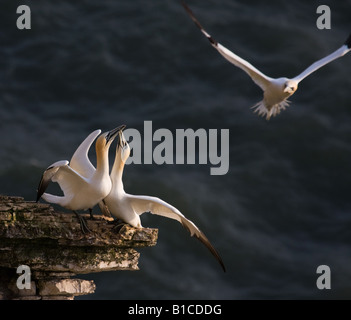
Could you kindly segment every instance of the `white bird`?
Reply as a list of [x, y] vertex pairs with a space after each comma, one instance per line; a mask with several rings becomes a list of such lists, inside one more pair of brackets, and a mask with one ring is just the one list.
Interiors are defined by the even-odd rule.
[[[73, 155], [70, 161], [70, 167], [76, 171], [81, 175], [86, 178], [90, 178], [94, 173], [96, 169], [89, 159], [88, 154], [90, 148], [93, 142], [102, 131], [99, 129], [94, 131], [90, 134], [87, 137], [80, 145], [76, 150]], [[104, 208], [105, 204], [103, 200], [98, 203], [98, 204], [104, 216], [111, 217], [111, 214]], [[123, 130], [126, 126], [124, 125], [118, 127], [119, 130]], [[90, 211], [91, 218], [93, 218], [91, 208]]]
[[[41, 197], [48, 202], [56, 204], [73, 211], [78, 218], [81, 225], [81, 228], [84, 233], [89, 231], [83, 218], [77, 212], [77, 210], [90, 210], [107, 196], [111, 190], [112, 183], [109, 174], [108, 152], [111, 144], [121, 128], [121, 126], [103, 134], [96, 140], [96, 161], [97, 165], [96, 170], [91, 164], [88, 158], [84, 160], [85, 154], [82, 150], [89, 150], [91, 144], [100, 132], [97, 130], [89, 135], [78, 148], [72, 158], [75, 169], [70, 166], [67, 160], [58, 161], [54, 163], [45, 170], [40, 181], [37, 193], [37, 203]], [[51, 181], [57, 182], [65, 195], [58, 196], [47, 193], [45, 191]], [[89, 163], [94, 168], [93, 172], [89, 167]]]
[[235, 54], [216, 41], [206, 32], [187, 5], [183, 1], [182, 3], [184, 7], [196, 25], [207, 38], [215, 49], [226, 59], [233, 64], [246, 72], [252, 79], [264, 92], [264, 99], [252, 107], [260, 116], [266, 116], [267, 121], [273, 116], [277, 115], [289, 105], [290, 101], [286, 100], [297, 90], [299, 82], [309, 75], [313, 72], [332, 61], [343, 56], [351, 50], [351, 33], [344, 44], [338, 49], [329, 55], [317, 61], [297, 76], [290, 79], [285, 77], [277, 78], [268, 77], [248, 62]]
[[166, 202], [156, 197], [133, 195], [126, 193], [124, 190], [122, 179], [124, 165], [130, 154], [130, 149], [129, 145], [125, 139], [122, 131], [119, 131], [119, 136], [117, 141], [117, 145], [115, 159], [110, 175], [112, 183], [111, 191], [104, 201], [107, 207], [106, 209], [115, 217], [129, 224], [134, 227], [138, 228], [142, 228], [140, 215], [147, 212], [173, 219], [181, 223], [185, 229], [189, 231], [191, 235], [197, 238], [206, 246], [219, 262], [225, 272], [225, 268], [222, 259], [218, 253], [207, 238], [192, 221], [188, 220], [179, 210]]

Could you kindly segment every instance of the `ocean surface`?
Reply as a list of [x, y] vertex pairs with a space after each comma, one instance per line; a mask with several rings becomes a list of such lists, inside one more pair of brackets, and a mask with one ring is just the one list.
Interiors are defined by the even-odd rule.
[[[301, 82], [297, 91], [290, 99], [291, 107], [269, 121], [254, 114], [250, 108], [262, 99], [262, 92], [243, 71], [230, 64], [213, 49], [194, 24], [178, 1], [153, 0], [51, 1], [1, 0], [0, 9], [0, 194], [23, 196], [27, 200], [35, 200], [37, 187], [43, 170], [57, 160], [69, 159], [81, 141], [96, 128], [107, 131], [123, 123], [143, 134], [145, 121], [152, 121], [153, 132], [162, 128], [170, 130], [175, 138], [177, 129], [218, 129], [229, 129], [229, 169], [226, 175], [210, 175], [211, 164], [131, 164], [126, 167], [123, 175], [125, 190], [130, 193], [157, 196], [174, 205], [203, 231], [220, 253], [228, 271], [224, 273], [214, 258], [200, 242], [190, 236], [177, 222], [148, 214], [142, 216], [143, 226], [160, 229], [156, 247], [142, 249], [139, 264], [140, 270], [133, 272], [106, 272], [81, 276], [96, 282], [96, 293], [79, 299], [351, 299], [351, 53], [320, 69]], [[189, 1], [189, 5], [205, 28], [215, 39], [271, 77], [294, 77], [315, 61], [334, 51], [342, 45], [351, 31], [351, 1], [291, 1], [287, 0], [259, 1], [213, 0]], [[25, 4], [31, 8], [31, 30], [19, 30], [16, 25], [18, 6]], [[331, 12], [331, 29], [317, 29], [317, 7], [322, 4], [329, 5]], [[319, 265], [328, 265], [331, 273], [331, 289], [319, 290], [316, 285]], [[109, 155], [113, 161], [115, 143]], [[94, 150], [89, 154], [94, 163]]]

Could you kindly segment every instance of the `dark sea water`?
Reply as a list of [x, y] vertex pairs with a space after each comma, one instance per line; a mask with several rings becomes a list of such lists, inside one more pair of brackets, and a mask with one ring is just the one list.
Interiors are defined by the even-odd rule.
[[[96, 293], [83, 299], [351, 299], [351, 54], [331, 63], [305, 79], [291, 98], [291, 106], [275, 118], [268, 121], [253, 114], [249, 107], [262, 99], [262, 92], [244, 72], [228, 63], [212, 48], [187, 15], [179, 1], [152, 0], [148, 1], [104, 0], [59, 1], [45, 0], [28, 1], [2, 0], [0, 6], [0, 194], [23, 196], [27, 200], [34, 200], [38, 183], [44, 169], [56, 160], [69, 159], [80, 142], [92, 131], [98, 128], [106, 131], [123, 123], [142, 132], [146, 120], [152, 121], [153, 129], [168, 128], [174, 135], [177, 129], [230, 129], [230, 165], [227, 175], [210, 176], [210, 165], [169, 165], [143, 164], [126, 166], [124, 174], [125, 189], [128, 193], [155, 195], [171, 203], [201, 228], [221, 254], [228, 271], [224, 274], [215, 260], [201, 243], [191, 238], [177, 222], [146, 214], [142, 216], [142, 226], [160, 228], [157, 247], [142, 249], [138, 272], [109, 272], [86, 275], [86, 279], [94, 280], [97, 286]], [[271, 77], [296, 76], [313, 62], [339, 48], [351, 31], [351, 1], [245, 1], [223, 0], [189, 1], [187, 1], [209, 33], [224, 45], [247, 60]], [[18, 30], [16, 8], [23, 3], [31, 7], [31, 30]], [[331, 10], [331, 30], [318, 30], [316, 8], [322, 4], [329, 5]], [[319, 290], [316, 285], [318, 265], [328, 265], [331, 271], [331, 290]]]

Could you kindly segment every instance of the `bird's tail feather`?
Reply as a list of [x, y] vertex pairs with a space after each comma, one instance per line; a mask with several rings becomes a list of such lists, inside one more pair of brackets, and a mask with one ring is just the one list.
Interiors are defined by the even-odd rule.
[[278, 115], [281, 111], [286, 109], [286, 107], [288, 107], [291, 101], [285, 100], [278, 104], [273, 105], [270, 109], [267, 108], [263, 100], [251, 107], [251, 109], [254, 109], [254, 113], [257, 113], [259, 116], [266, 117], [267, 120], [270, 120], [271, 117], [274, 116]]
[[43, 193], [42, 196], [42, 198], [46, 201], [50, 203], [59, 204], [61, 205], [64, 198], [65, 197], [59, 196], [58, 196], [46, 193]]

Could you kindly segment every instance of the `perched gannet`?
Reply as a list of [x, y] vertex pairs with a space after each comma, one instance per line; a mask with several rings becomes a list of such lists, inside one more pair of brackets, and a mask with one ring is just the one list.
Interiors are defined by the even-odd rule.
[[298, 85], [302, 80], [313, 72], [330, 62], [348, 53], [351, 49], [351, 33], [344, 44], [338, 49], [329, 55], [317, 61], [297, 76], [291, 79], [284, 77], [275, 79], [265, 75], [249, 63], [232, 52], [223, 46], [215, 40], [206, 32], [187, 5], [182, 1], [184, 7], [196, 25], [207, 38], [215, 49], [226, 59], [233, 64], [246, 72], [252, 79], [264, 92], [264, 99], [251, 108], [255, 108], [255, 112], [262, 116], [266, 116], [267, 120], [278, 114], [288, 106], [290, 102], [287, 98], [294, 94], [298, 87]]
[[120, 130], [118, 138], [115, 159], [110, 175], [112, 183], [111, 191], [104, 201], [107, 207], [105, 210], [107, 210], [115, 217], [135, 227], [140, 228], [142, 227], [140, 217], [144, 212], [148, 212], [176, 220], [182, 224], [184, 228], [190, 232], [191, 236], [195, 236], [197, 238], [208, 248], [218, 261], [225, 272], [225, 268], [222, 259], [218, 253], [207, 238], [192, 221], [188, 220], [179, 210], [166, 202], [156, 197], [148, 196], [140, 196], [128, 194], [124, 190], [122, 179], [124, 165], [130, 154], [130, 149], [129, 145], [125, 139], [122, 130]]
[[[86, 178], [90, 178], [94, 173], [96, 169], [89, 159], [88, 154], [90, 148], [93, 142], [102, 131], [99, 129], [94, 131], [90, 134], [88, 136], [80, 145], [76, 150], [72, 157], [70, 161], [70, 167], [76, 171], [81, 175]], [[98, 204], [104, 216], [111, 217], [111, 214], [107, 210], [103, 208], [105, 205], [102, 199]], [[118, 130], [123, 130], [125, 127], [125, 125], [121, 125]], [[93, 218], [91, 209], [89, 209], [91, 218]]]
[[[108, 152], [111, 144], [123, 126], [102, 134], [96, 141], [96, 148], [97, 166], [94, 172], [88, 169], [89, 166], [86, 160], [80, 161], [82, 154], [81, 150], [87, 147], [88, 151], [93, 139], [101, 132], [95, 131], [86, 138], [77, 150], [73, 156], [73, 164], [76, 169], [72, 168], [67, 160], [58, 161], [54, 163], [45, 170], [40, 181], [37, 193], [37, 201], [42, 198], [48, 202], [58, 204], [63, 207], [72, 210], [78, 218], [83, 232], [89, 231], [83, 218], [77, 212], [77, 210], [90, 210], [107, 196], [111, 189], [112, 184], [109, 175], [109, 171]], [[60, 196], [44, 193], [50, 181], [57, 182], [65, 195]]]

